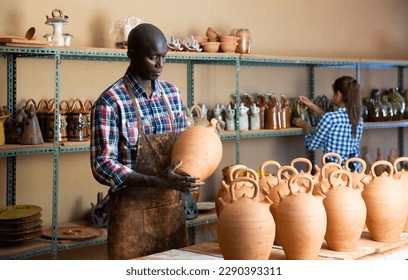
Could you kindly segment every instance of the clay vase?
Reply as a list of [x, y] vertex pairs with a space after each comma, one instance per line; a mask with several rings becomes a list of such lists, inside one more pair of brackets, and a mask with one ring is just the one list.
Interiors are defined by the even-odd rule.
[[[337, 170], [330, 173], [329, 178], [330, 188], [321, 188], [326, 197], [323, 201], [327, 217], [327, 226], [325, 238], [328, 248], [335, 251], [352, 251], [356, 249], [359, 240], [364, 226], [367, 212], [365, 203], [361, 195], [362, 188], [352, 188], [352, 177], [350, 173], [344, 170]], [[346, 178], [346, 181], [338, 182], [342, 178]]]
[[[225, 260], [266, 260], [269, 258], [272, 248], [275, 235], [275, 222], [269, 210], [271, 203], [267, 198], [260, 202], [258, 196], [259, 192], [259, 186], [256, 180], [246, 177], [238, 177], [230, 184], [230, 201], [225, 201], [220, 198], [221, 210], [217, 223], [217, 233], [220, 250]], [[245, 193], [240, 197], [236, 196], [235, 189], [238, 183], [244, 182], [253, 184], [254, 189], [254, 193], [253, 197], [248, 197]]]
[[69, 110], [67, 113], [67, 133], [68, 141], [84, 141], [88, 140], [87, 120], [87, 116], [88, 112], [85, 108], [81, 100], [82, 99], [75, 99]]
[[[217, 194], [217, 198], [215, 202], [216, 207], [216, 211], [217, 217], [219, 216], [221, 207], [220, 202], [218, 198], [220, 198], [224, 201], [230, 201], [231, 199], [230, 190], [230, 186], [233, 181], [238, 177], [249, 177], [253, 179], [258, 183], [259, 177], [255, 170], [249, 168], [244, 165], [236, 164], [229, 168], [227, 180], [223, 180], [221, 183], [221, 188]], [[253, 196], [255, 190], [253, 184], [243, 181], [236, 184], [234, 192], [235, 192], [236, 196], [240, 197], [245, 194], [249, 197]]]
[[181, 133], [175, 143], [172, 150], [172, 163], [182, 161], [182, 165], [174, 171], [178, 174], [198, 177], [197, 182], [205, 181], [210, 176], [211, 176], [218, 166], [221, 160], [223, 152], [222, 143], [216, 131], [217, 120], [212, 119], [208, 126], [196, 126], [189, 128]]
[[320, 173], [320, 177], [319, 180], [315, 180], [315, 186], [313, 189], [313, 195], [317, 195], [324, 188], [328, 189], [330, 186], [329, 177], [331, 173], [335, 171], [342, 170], [342, 169], [341, 165], [335, 162], [328, 162], [322, 166]]
[[[400, 158], [396, 158], [393, 165], [394, 167], [394, 177], [398, 179], [398, 178], [402, 178], [402, 184], [406, 191], [407, 196], [408, 194], [408, 171], [404, 169], [399, 169], [398, 166], [403, 162], [408, 162], [408, 157], [398, 157]], [[406, 221], [404, 225], [403, 232], [408, 232], [408, 215]]]
[[269, 194], [269, 189], [274, 186], [278, 183], [278, 181], [277, 177], [272, 175], [272, 173], [269, 173], [269, 175], [266, 175], [267, 167], [273, 166], [274, 167], [275, 167], [277, 171], [281, 166], [278, 161], [271, 160], [269, 160], [262, 163], [259, 169], [259, 174], [260, 174], [258, 183], [260, 188], [264, 193]]
[[[352, 187], [354, 188], [363, 189], [364, 185], [362, 181], [366, 176], [367, 178], [366, 170], [367, 166], [366, 161], [361, 158], [348, 158], [345, 163], [344, 170], [345, 170], [351, 174], [352, 180]], [[357, 162], [361, 164], [362, 168], [360, 172], [356, 171], [352, 171], [349, 166], [350, 162], [351, 164], [353, 162]]]
[[[367, 207], [367, 214], [366, 223], [372, 240], [382, 242], [396, 242], [400, 240], [400, 236], [403, 230], [408, 214], [408, 200], [406, 191], [402, 184], [402, 178], [396, 179], [394, 177], [394, 169], [392, 164], [387, 161], [383, 160], [374, 162], [370, 171], [373, 179], [365, 186], [362, 195]], [[385, 165], [389, 168], [377, 177], [375, 170], [377, 165]]]
[[[293, 167], [289, 165], [285, 165], [280, 167], [277, 172], [276, 178], [278, 182], [274, 185], [270, 185], [271, 183], [269, 181], [269, 192], [268, 197], [272, 202], [270, 209], [273, 217], [280, 202], [279, 194], [278, 193], [279, 191], [286, 195], [289, 194], [289, 185], [288, 187], [290, 177], [298, 173], [298, 171]], [[278, 225], [276, 225], [276, 229], [275, 238], [274, 244], [281, 245], [279, 234], [277, 230]]]
[[[326, 230], [327, 220], [325, 209], [323, 204], [324, 194], [312, 195], [314, 184], [312, 177], [306, 174], [296, 174], [289, 179], [289, 194], [285, 195], [280, 190], [278, 193], [280, 198], [280, 202], [275, 212], [274, 217], [281, 244], [286, 255], [286, 259], [293, 260], [306, 260], [317, 259], [323, 242]], [[306, 188], [299, 188], [296, 192], [294, 189], [298, 184], [298, 180], [302, 180], [302, 184]]]

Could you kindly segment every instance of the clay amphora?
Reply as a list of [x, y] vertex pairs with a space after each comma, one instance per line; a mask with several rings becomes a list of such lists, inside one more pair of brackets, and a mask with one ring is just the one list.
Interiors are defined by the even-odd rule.
[[[269, 258], [272, 248], [275, 235], [275, 222], [269, 210], [270, 202], [266, 197], [263, 201], [259, 201], [259, 186], [256, 180], [246, 177], [239, 177], [234, 179], [230, 186], [230, 201], [225, 201], [221, 198], [218, 198], [221, 206], [220, 213], [217, 223], [217, 234], [220, 249], [225, 260], [266, 260]], [[244, 182], [253, 184], [254, 190], [254, 194], [252, 198], [244, 194], [240, 198], [236, 195], [235, 190], [237, 183]]]
[[[235, 164], [228, 169], [227, 174], [227, 179], [221, 182], [221, 187], [217, 194], [217, 198], [215, 202], [216, 206], [216, 213], [218, 218], [220, 211], [220, 203], [218, 198], [222, 198], [223, 201], [230, 201], [231, 198], [230, 193], [230, 186], [232, 182], [235, 178], [240, 177], [249, 177], [253, 179], [257, 182], [259, 181], [259, 177], [255, 170], [249, 168], [244, 165], [239, 164]], [[253, 184], [243, 181], [236, 184], [234, 192], [235, 192], [236, 196], [241, 197], [244, 193], [249, 197], [253, 196], [255, 191]]]
[[88, 140], [87, 120], [87, 116], [89, 113], [85, 108], [81, 100], [76, 98], [71, 106], [67, 115], [67, 122], [68, 124], [67, 129], [67, 133], [68, 141], [84, 141]]
[[[393, 165], [394, 167], [394, 173], [395, 171], [394, 177], [398, 179], [399, 178], [403, 179], [402, 180], [403, 187], [405, 188], [407, 194], [408, 196], [408, 171], [402, 168], [403, 169], [399, 169], [399, 164], [400, 166], [402, 162], [408, 162], [408, 157], [398, 157], [400, 158], [396, 158]], [[408, 232], [408, 215], [406, 221], [404, 225], [403, 232]]]
[[313, 190], [313, 195], [317, 195], [324, 188], [328, 189], [330, 186], [329, 177], [331, 173], [335, 171], [342, 170], [342, 169], [341, 165], [336, 162], [329, 162], [325, 164], [321, 168], [319, 180], [314, 180], [315, 182], [315, 186]]
[[[327, 219], [327, 227], [325, 237], [327, 245], [330, 250], [341, 251], [351, 251], [355, 250], [365, 224], [366, 214], [366, 206], [361, 194], [362, 188], [352, 188], [352, 177], [350, 173], [344, 170], [337, 170], [331, 172], [329, 176], [329, 188], [322, 187], [323, 192], [326, 196], [323, 202], [326, 211]], [[341, 179], [343, 178], [347, 179], [344, 181]]]
[[[366, 185], [366, 180], [363, 180], [364, 188], [362, 195], [367, 207], [367, 214], [366, 223], [372, 240], [382, 242], [395, 242], [400, 240], [400, 236], [404, 227], [408, 213], [408, 200], [406, 191], [402, 184], [402, 178], [396, 179], [394, 177], [394, 169], [392, 164], [387, 161], [383, 160], [374, 162], [371, 168], [371, 175], [373, 179]], [[385, 165], [389, 168], [377, 177], [375, 170], [377, 165]]]
[[[280, 241], [287, 259], [294, 260], [298, 260], [317, 259], [323, 242], [326, 230], [327, 220], [325, 209], [323, 204], [324, 194], [312, 195], [314, 184], [312, 177], [307, 174], [296, 174], [289, 179], [289, 195], [284, 195], [282, 191], [278, 192], [280, 198], [280, 202], [274, 214], [277, 231], [279, 233]], [[296, 191], [299, 179], [305, 188], [300, 188]]]
[[217, 120], [213, 118], [208, 126], [193, 126], [182, 132], [174, 144], [172, 151], [172, 163], [182, 161], [182, 164], [175, 172], [182, 175], [187, 175], [197, 177], [199, 182], [206, 180], [215, 170], [218, 166], [221, 160], [223, 151], [222, 143], [219, 136], [216, 132]]
[[[352, 180], [352, 184], [353, 188], [356, 188], [363, 189], [364, 185], [362, 181], [366, 176], [367, 178], [366, 170], [367, 166], [366, 161], [361, 158], [348, 158], [345, 163], [344, 170], [345, 170], [351, 174]], [[360, 172], [356, 171], [352, 171], [348, 164], [352, 163], [353, 162], [357, 162], [361, 164], [362, 168]]]

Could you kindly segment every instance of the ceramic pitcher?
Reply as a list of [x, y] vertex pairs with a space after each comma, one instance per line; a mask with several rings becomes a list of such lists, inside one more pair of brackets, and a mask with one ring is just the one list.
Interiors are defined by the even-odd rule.
[[[326, 212], [323, 203], [324, 195], [320, 194], [316, 195], [312, 194], [314, 183], [312, 177], [307, 174], [296, 174], [289, 179], [289, 194], [285, 195], [282, 191], [278, 192], [280, 198], [280, 202], [274, 214], [277, 231], [279, 233], [280, 241], [287, 259], [294, 260], [300, 260], [317, 259], [323, 242], [327, 224]], [[300, 179], [303, 188], [298, 188]]]
[[337, 251], [351, 251], [355, 250], [365, 224], [366, 214], [366, 206], [361, 194], [363, 188], [353, 188], [352, 183], [352, 177], [350, 173], [344, 170], [335, 170], [330, 173], [329, 178], [329, 188], [323, 187], [322, 190], [326, 197], [323, 201], [327, 217], [327, 227], [325, 235], [326, 242], [329, 249]]
[[[371, 181], [363, 180], [364, 184], [364, 188], [362, 195], [367, 207], [367, 216], [366, 223], [372, 240], [382, 242], [394, 242], [399, 241], [408, 215], [408, 202], [407, 193], [402, 184], [402, 178], [395, 179], [394, 174], [394, 166], [389, 162], [384, 160], [373, 162], [370, 173], [373, 179]], [[387, 171], [385, 171], [380, 175], [376, 174], [375, 169], [377, 165], [383, 165], [387, 166]]]
[[[217, 233], [219, 245], [224, 259], [229, 260], [267, 260], [271, 254], [275, 233], [275, 222], [269, 210], [271, 202], [266, 198], [261, 202], [258, 197], [260, 192], [257, 181], [248, 177], [238, 177], [231, 183], [230, 190], [231, 201], [225, 201], [219, 198], [221, 209], [220, 215], [217, 222]], [[254, 188], [254, 195], [251, 197], [244, 194], [240, 197], [236, 196], [235, 189], [239, 182], [244, 182], [252, 184]]]

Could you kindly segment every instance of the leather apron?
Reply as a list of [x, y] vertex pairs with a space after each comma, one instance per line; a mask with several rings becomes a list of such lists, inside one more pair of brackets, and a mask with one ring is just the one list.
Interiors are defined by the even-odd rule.
[[[159, 189], [147, 186], [141, 187], [126, 186], [114, 192], [110, 192], [109, 207], [108, 236], [108, 259], [131, 259], [168, 250], [187, 246], [187, 233], [185, 223], [184, 205], [181, 192], [174, 190], [162, 188]], [[134, 93], [130, 91], [129, 83], [125, 77], [125, 84], [133, 105], [138, 121], [138, 142], [136, 162], [134, 170], [139, 173], [150, 175], [157, 175], [170, 165], [172, 148], [176, 138], [174, 120], [168, 102], [164, 96], [163, 99], [171, 119], [172, 132], [165, 134], [145, 134], [139, 109], [135, 99]]]

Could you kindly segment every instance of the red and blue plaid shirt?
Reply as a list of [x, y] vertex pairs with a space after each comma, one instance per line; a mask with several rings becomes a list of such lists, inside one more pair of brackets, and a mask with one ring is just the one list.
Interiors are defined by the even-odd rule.
[[[130, 98], [128, 94], [122, 77], [102, 93], [100, 97], [96, 100], [92, 110], [91, 125], [92, 132], [90, 146], [91, 168], [96, 180], [102, 184], [115, 188], [122, 184], [128, 175], [135, 167], [138, 141], [138, 120]], [[145, 134], [164, 134], [172, 131], [170, 116], [162, 98], [166, 98], [168, 102], [174, 118], [176, 136], [186, 129], [186, 125], [181, 97], [178, 88], [171, 83], [160, 80], [154, 81], [153, 95], [149, 98], [132, 74], [128, 68], [125, 75], [130, 82], [130, 86], [135, 94], [135, 98], [140, 110], [141, 119]]]

